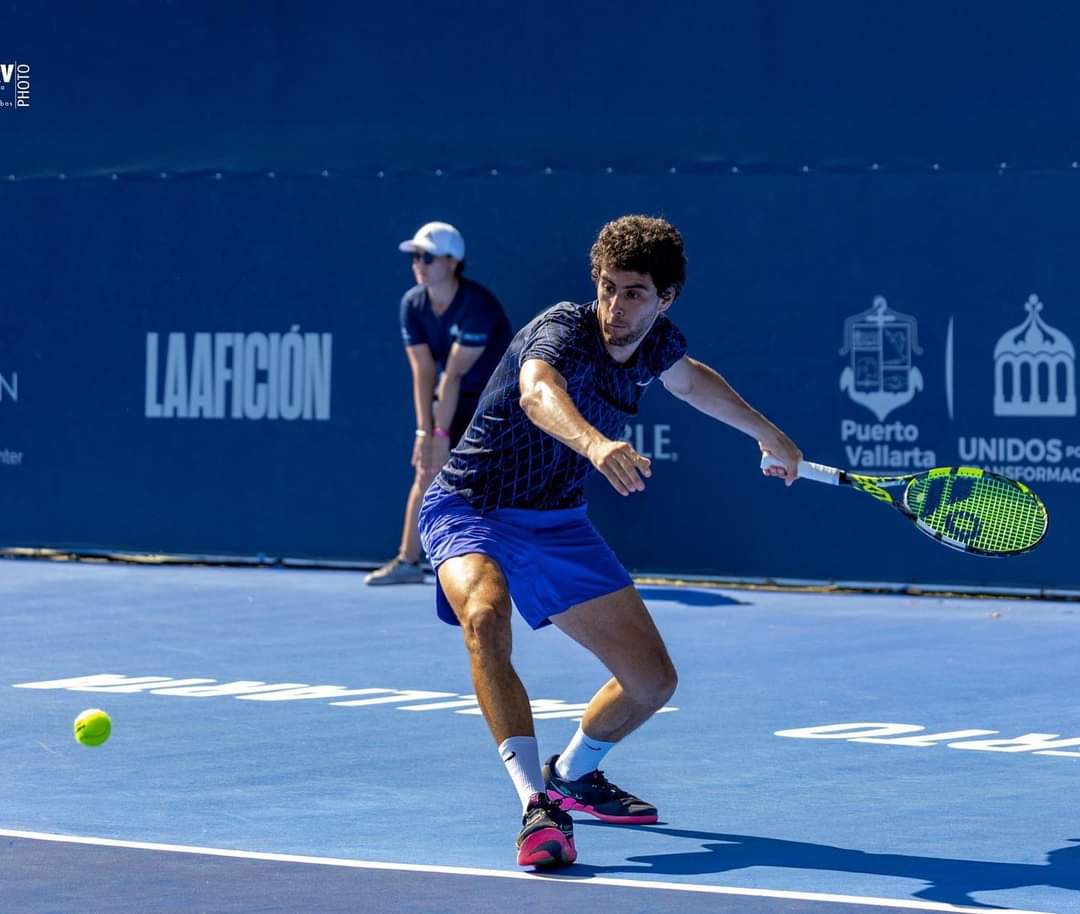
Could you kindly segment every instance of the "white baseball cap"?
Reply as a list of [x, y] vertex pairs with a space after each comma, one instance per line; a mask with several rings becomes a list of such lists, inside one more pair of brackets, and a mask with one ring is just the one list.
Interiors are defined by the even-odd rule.
[[412, 238], [399, 244], [399, 250], [406, 253], [426, 252], [436, 256], [450, 255], [460, 261], [465, 259], [465, 243], [461, 234], [453, 225], [442, 222], [429, 222], [421, 227]]

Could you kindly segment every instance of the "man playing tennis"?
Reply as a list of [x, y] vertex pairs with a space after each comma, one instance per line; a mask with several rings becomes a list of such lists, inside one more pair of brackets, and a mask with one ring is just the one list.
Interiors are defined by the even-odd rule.
[[[677, 398], [757, 439], [762, 450], [781, 462], [767, 472], [794, 481], [801, 452], [785, 434], [749, 405], [713, 369], [687, 356], [685, 337], [666, 315], [684, 283], [686, 262], [680, 233], [663, 219], [627, 215], [603, 226], [590, 253], [598, 300], [587, 304], [559, 303], [536, 317], [515, 336], [485, 389], [470, 427], [425, 496], [420, 514], [421, 537], [437, 576], [436, 609], [442, 620], [462, 626], [478, 702], [525, 810], [517, 842], [519, 866], [567, 865], [577, 858], [569, 810], [584, 811], [610, 823], [637, 824], [657, 822], [657, 808], [610, 783], [597, 768], [608, 750], [659, 710], [676, 690], [676, 674], [666, 648], [629, 575], [586, 517], [583, 482], [595, 467], [623, 497], [644, 490], [651, 463], [618, 437], [650, 383], [657, 378]], [[591, 700], [568, 747], [541, 766], [528, 696], [511, 663], [511, 600], [533, 629], [552, 623], [596, 655], [613, 675]]]

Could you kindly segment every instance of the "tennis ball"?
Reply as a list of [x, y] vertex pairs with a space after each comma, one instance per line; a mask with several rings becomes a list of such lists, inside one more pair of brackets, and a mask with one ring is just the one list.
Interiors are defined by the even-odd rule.
[[111, 719], [105, 711], [100, 709], [87, 709], [78, 715], [74, 722], [74, 731], [75, 739], [83, 745], [93, 747], [100, 746], [109, 738], [112, 726]]

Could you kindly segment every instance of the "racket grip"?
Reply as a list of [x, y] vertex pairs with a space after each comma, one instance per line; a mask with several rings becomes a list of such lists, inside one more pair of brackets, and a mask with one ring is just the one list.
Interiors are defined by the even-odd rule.
[[[798, 463], [798, 474], [800, 478], [806, 478], [818, 482], [835, 485], [840, 485], [840, 469], [804, 460]], [[765, 469], [772, 466], [782, 466], [781, 461], [768, 453], [762, 456], [761, 468]]]

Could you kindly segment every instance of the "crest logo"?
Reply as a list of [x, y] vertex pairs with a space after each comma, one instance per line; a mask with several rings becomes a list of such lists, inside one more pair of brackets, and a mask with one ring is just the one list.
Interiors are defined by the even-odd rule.
[[843, 370], [840, 380], [840, 389], [846, 392], [853, 401], [871, 410], [880, 422], [897, 408], [911, 401], [923, 387], [923, 378], [918, 368], [912, 365], [912, 353], [921, 354], [917, 338], [917, 322], [913, 317], [889, 309], [885, 297], [878, 295], [869, 310], [846, 319], [844, 331], [845, 345], [840, 351], [841, 356], [850, 354], [850, 364]]
[[1044, 306], [1036, 294], [1031, 294], [1025, 304], [1029, 316], [1022, 324], [1009, 330], [999, 339], [994, 352], [994, 415], [1022, 417], [1074, 417], [1077, 412], [1075, 385], [1075, 350], [1070, 340], [1060, 331], [1048, 325], [1039, 315]]

